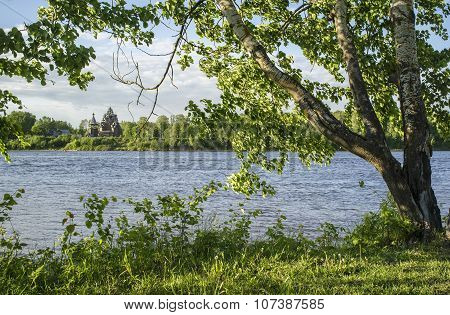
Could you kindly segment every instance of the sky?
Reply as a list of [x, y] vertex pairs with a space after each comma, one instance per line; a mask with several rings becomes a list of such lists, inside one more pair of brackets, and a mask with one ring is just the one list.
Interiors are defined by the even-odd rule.
[[[111, 78], [113, 54], [116, 50], [116, 42], [105, 35], [96, 40], [88, 35], [82, 35], [83, 45], [93, 46], [96, 51], [97, 59], [86, 69], [94, 73], [96, 79], [90, 83], [87, 91], [82, 91], [78, 88], [69, 86], [65, 78], [54, 76], [50, 77], [56, 83], [43, 86], [36, 82], [28, 83], [21, 78], [0, 77], [0, 85], [2, 89], [9, 90], [19, 97], [25, 105], [25, 110], [34, 113], [37, 117], [48, 116], [69, 122], [76, 128], [82, 119], [89, 119], [94, 112], [99, 120], [109, 107], [112, 107], [120, 120], [131, 121], [150, 114], [155, 93], [147, 92], [141, 100], [143, 104], [138, 106], [135, 102], [138, 94], [137, 89], [115, 81]], [[174, 69], [174, 82], [177, 88], [166, 82], [161, 89], [158, 96], [158, 102], [154, 112], [158, 115], [169, 115], [184, 113], [189, 100], [198, 101], [202, 99], [218, 100], [220, 94], [216, 86], [215, 78], [208, 78], [195, 66], [183, 71], [175, 64]], [[38, 6], [45, 6], [47, 1], [39, 0], [0, 0], [0, 27], [6, 29], [36, 20]], [[145, 84], [149, 87], [158, 80], [163, 73], [166, 59], [162, 57], [152, 57], [142, 54], [135, 55], [139, 61]], [[301, 54], [293, 51], [296, 65], [304, 71], [304, 75], [309, 79], [325, 82], [332, 82], [333, 78], [326, 70], [320, 67], [311, 65]], [[152, 53], [165, 53], [171, 50], [173, 43], [173, 39], [168, 32], [156, 32], [156, 40], [151, 47]], [[149, 0], [134, 0], [138, 4], [143, 4]], [[335, 105], [334, 109], [338, 109], [340, 105]]]

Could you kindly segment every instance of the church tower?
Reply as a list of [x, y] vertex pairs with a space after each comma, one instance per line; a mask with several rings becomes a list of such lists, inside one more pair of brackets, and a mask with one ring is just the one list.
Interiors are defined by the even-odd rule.
[[93, 112], [91, 120], [89, 122], [89, 129], [88, 136], [91, 137], [98, 137], [99, 133], [99, 125], [96, 120], [95, 118], [95, 114]]

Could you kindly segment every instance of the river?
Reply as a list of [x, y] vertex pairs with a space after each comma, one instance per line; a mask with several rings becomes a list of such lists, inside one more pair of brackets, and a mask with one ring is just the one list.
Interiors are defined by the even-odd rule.
[[[72, 210], [80, 220], [83, 216], [79, 196], [94, 193], [103, 196], [132, 197], [136, 199], [153, 198], [158, 194], [178, 193], [183, 196], [192, 193], [193, 187], [199, 187], [213, 180], [222, 181], [231, 173], [239, 168], [239, 162], [232, 152], [72, 152], [55, 151], [12, 151], [12, 164], [0, 162], [0, 194], [11, 193], [18, 188], [24, 188], [26, 192], [12, 212], [14, 230], [19, 232], [25, 242], [37, 246], [52, 245], [62, 231], [61, 221], [66, 210]], [[254, 223], [253, 230], [259, 233], [267, 226], [273, 223], [279, 209], [287, 216], [287, 225], [294, 227], [303, 224], [305, 233], [314, 236], [320, 223], [327, 221], [343, 227], [352, 227], [367, 211], [377, 211], [381, 200], [386, 196], [386, 187], [379, 174], [366, 162], [346, 152], [337, 152], [330, 166], [314, 166], [307, 170], [293, 155], [283, 174], [265, 174], [267, 181], [276, 188], [277, 194], [271, 198], [253, 197], [248, 200], [232, 192], [221, 192], [210, 199], [205, 206], [206, 225], [211, 223], [213, 217], [223, 217], [229, 208], [239, 209], [239, 202], [245, 201], [246, 209], [262, 209], [262, 214]], [[434, 153], [432, 160], [433, 175], [433, 185], [442, 212], [447, 215], [450, 204], [450, 151]], [[106, 215], [111, 216], [126, 208], [112, 207]], [[401, 158], [401, 152], [395, 152], [396, 157]], [[364, 186], [360, 188], [359, 181], [364, 181]]]

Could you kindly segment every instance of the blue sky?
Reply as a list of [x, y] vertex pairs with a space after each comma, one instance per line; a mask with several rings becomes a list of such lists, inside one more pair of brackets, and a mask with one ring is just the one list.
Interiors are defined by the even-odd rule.
[[[98, 40], [94, 40], [88, 36], [83, 36], [83, 41], [92, 46], [96, 49], [97, 59], [88, 69], [94, 73], [96, 79], [89, 87], [87, 91], [81, 91], [77, 88], [69, 86], [63, 78], [54, 77], [55, 85], [48, 85], [44, 87], [37, 83], [27, 83], [19, 78], [0, 78], [0, 83], [3, 89], [11, 90], [22, 99], [28, 110], [40, 117], [46, 115], [59, 119], [68, 121], [76, 127], [82, 119], [90, 118], [94, 111], [99, 118], [110, 105], [118, 115], [120, 120], [136, 120], [141, 116], [147, 116], [151, 109], [153, 96], [150, 92], [143, 98], [144, 106], [128, 105], [131, 101], [136, 101], [137, 92], [131, 88], [123, 85], [111, 79], [109, 75], [112, 71], [112, 55], [116, 48], [115, 42], [105, 36]], [[158, 106], [155, 112], [160, 115], [168, 115], [182, 113], [189, 100], [199, 100], [203, 98], [216, 99], [220, 96], [215, 86], [215, 80], [206, 78], [197, 67], [193, 67], [185, 72], [175, 68], [175, 83], [178, 89], [166, 84], [158, 96]], [[0, 28], [10, 28], [36, 19], [38, 6], [45, 6], [47, 2], [43, 0], [0, 0]], [[164, 66], [164, 59], [140, 55], [139, 61], [144, 73], [145, 82], [149, 85], [157, 80], [160, 76]], [[323, 69], [317, 66], [313, 67], [302, 55], [295, 55], [296, 62], [301, 69], [305, 71], [305, 75], [323, 82], [329, 82], [334, 79]], [[169, 51], [172, 46], [172, 39], [167, 32], [157, 34], [158, 39], [152, 46], [152, 52], [161, 53]], [[441, 40], [433, 40], [433, 45], [438, 48], [449, 47], [448, 43]], [[135, 4], [145, 4], [149, 0], [135, 0]], [[449, 28], [450, 22], [447, 18], [445, 25]]]

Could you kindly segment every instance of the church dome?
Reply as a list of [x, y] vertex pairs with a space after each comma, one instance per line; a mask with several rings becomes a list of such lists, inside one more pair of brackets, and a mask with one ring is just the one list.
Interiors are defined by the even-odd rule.
[[95, 114], [93, 112], [92, 117], [89, 123], [93, 125], [93, 124], [97, 124], [97, 122], [95, 118]]

